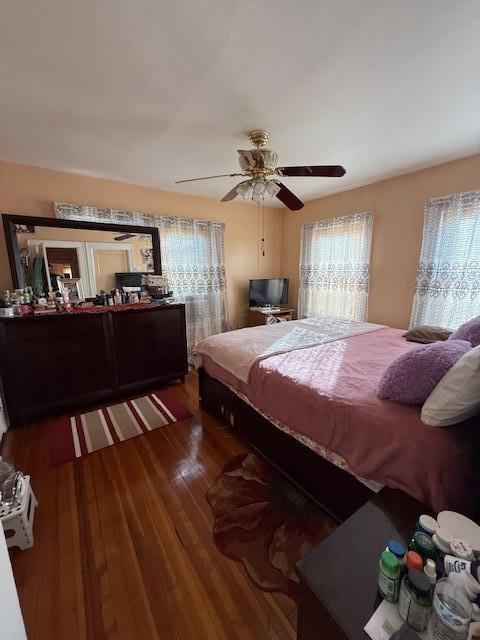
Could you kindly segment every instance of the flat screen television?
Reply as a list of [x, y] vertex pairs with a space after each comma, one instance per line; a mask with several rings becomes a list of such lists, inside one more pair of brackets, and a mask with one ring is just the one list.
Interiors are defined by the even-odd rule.
[[249, 297], [249, 301], [250, 307], [254, 307], [271, 306], [276, 307], [288, 304], [288, 290], [289, 280], [286, 278], [272, 278], [270, 279], [258, 279], [250, 280]]

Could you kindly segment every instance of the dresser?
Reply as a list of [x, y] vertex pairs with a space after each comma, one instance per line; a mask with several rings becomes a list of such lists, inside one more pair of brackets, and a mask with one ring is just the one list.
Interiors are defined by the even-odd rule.
[[107, 399], [122, 396], [175, 379], [183, 379], [188, 370], [184, 304], [168, 305], [153, 305], [139, 309], [111, 310], [107, 307], [98, 313], [59, 314], [0, 319], [0, 376], [4, 409], [9, 425], [14, 426], [48, 415], [101, 402]]

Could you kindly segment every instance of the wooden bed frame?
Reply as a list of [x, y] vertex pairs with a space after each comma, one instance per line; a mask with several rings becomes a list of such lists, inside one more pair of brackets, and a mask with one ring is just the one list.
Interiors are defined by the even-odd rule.
[[339, 522], [343, 522], [375, 494], [350, 474], [337, 467], [294, 438], [275, 426], [221, 382], [208, 375], [204, 369], [199, 368], [199, 390], [201, 407], [226, 422], [234, 432], [246, 440], [254, 449], [303, 490], [309, 494], [328, 512]]

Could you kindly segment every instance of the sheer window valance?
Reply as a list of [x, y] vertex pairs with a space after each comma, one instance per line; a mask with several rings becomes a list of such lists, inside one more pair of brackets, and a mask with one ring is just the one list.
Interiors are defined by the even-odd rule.
[[299, 317], [305, 317], [326, 314], [337, 315], [358, 320], [366, 320], [367, 314], [370, 267], [370, 255], [373, 212], [364, 212], [351, 215], [313, 222], [302, 226], [299, 274]]
[[202, 339], [210, 335], [225, 331], [229, 328], [224, 257], [224, 241], [225, 225], [219, 222], [179, 217], [157, 215], [65, 203], [55, 203], [56, 216], [60, 218], [97, 222], [107, 222], [158, 227], [161, 247], [162, 271], [167, 278], [176, 298], [186, 304], [187, 338], [189, 350]]
[[438, 325], [453, 329], [474, 316], [480, 314], [480, 190], [431, 199], [425, 204], [423, 239], [410, 326], [421, 324]]

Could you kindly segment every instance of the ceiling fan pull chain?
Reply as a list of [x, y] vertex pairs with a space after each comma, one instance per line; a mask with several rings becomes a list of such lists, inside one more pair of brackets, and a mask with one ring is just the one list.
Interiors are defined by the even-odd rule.
[[265, 213], [264, 206], [265, 208], [264, 202], [264, 198], [262, 198], [262, 256], [265, 257]]
[[257, 203], [257, 267], [259, 270], [260, 266], [260, 243], [259, 241], [261, 237], [261, 226], [260, 207], [260, 203], [257, 199], [256, 205]]

